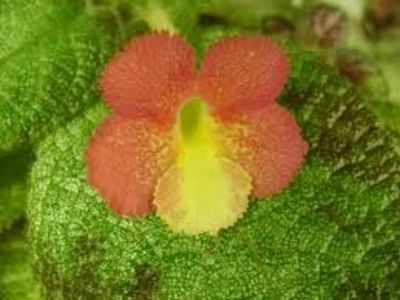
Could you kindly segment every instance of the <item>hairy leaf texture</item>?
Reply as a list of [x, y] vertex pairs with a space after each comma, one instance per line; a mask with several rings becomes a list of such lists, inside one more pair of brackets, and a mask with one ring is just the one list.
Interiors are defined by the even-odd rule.
[[97, 97], [97, 81], [98, 72], [109, 57], [115, 47], [115, 39], [87, 15], [83, 5], [77, 5], [78, 1], [35, 0], [28, 3], [24, 1], [5, 0], [0, 2], [0, 142], [0, 153], [7, 153], [36, 144], [46, 135], [96, 101]]
[[44, 137], [76, 116], [99, 100], [97, 85], [97, 79], [102, 66], [113, 52], [122, 39], [115, 25], [109, 22], [115, 12], [106, 11], [100, 17], [84, 5], [84, 1], [54, 0], [5, 0], [0, 2], [0, 231], [24, 214], [25, 202], [26, 174], [33, 158], [27, 159], [26, 153], [32, 153], [37, 145]]
[[155, 214], [142, 218], [121, 218], [111, 212], [100, 197], [86, 182], [86, 170], [84, 152], [90, 136], [98, 125], [109, 113], [100, 103], [49, 137], [39, 147], [31, 178], [32, 186], [29, 199], [30, 234], [35, 269], [41, 280], [49, 300], [61, 295], [65, 299], [233, 299], [316, 299], [377, 298], [394, 299], [400, 297], [400, 227], [400, 159], [395, 150], [393, 133], [380, 129], [373, 114], [368, 111], [352, 86], [310, 54], [289, 46], [292, 69], [290, 80], [280, 101], [295, 114], [311, 147], [306, 164], [294, 182], [284, 192], [264, 201], [252, 202], [244, 217], [235, 225], [216, 236], [202, 235], [193, 237], [175, 234]]

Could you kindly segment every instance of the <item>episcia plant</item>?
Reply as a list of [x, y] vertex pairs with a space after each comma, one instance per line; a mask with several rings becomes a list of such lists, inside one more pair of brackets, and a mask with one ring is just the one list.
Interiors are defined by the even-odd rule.
[[[29, 151], [32, 163], [29, 173], [28, 213], [30, 254], [35, 276], [40, 283], [42, 298], [48, 299], [397, 299], [400, 292], [400, 190], [400, 159], [395, 135], [381, 125], [367, 108], [354, 87], [314, 55], [288, 42], [278, 42], [257, 33], [244, 33], [228, 38], [225, 31], [201, 28], [196, 21], [203, 7], [181, 1], [123, 1], [100, 9], [73, 1], [39, 0], [26, 7], [16, 0], [0, 2], [1, 43], [0, 54], [0, 146], [2, 157], [10, 158]], [[16, 299], [9, 288], [1, 290], [5, 299]], [[0, 281], [0, 288], [16, 276], [11, 275]], [[167, 28], [175, 34], [156, 31]], [[188, 23], [183, 22], [182, 15], [188, 15]], [[195, 69], [194, 56], [201, 67]], [[155, 20], [162, 20], [159, 29]], [[20, 26], [22, 21], [31, 26]]]
[[182, 231], [189, 234], [210, 233], [215, 234], [221, 229], [233, 225], [247, 208], [250, 195], [259, 198], [269, 196], [285, 188], [299, 168], [308, 147], [307, 143], [303, 140], [296, 122], [287, 110], [276, 103], [275, 98], [282, 88], [287, 76], [287, 59], [283, 51], [268, 38], [260, 36], [225, 38], [214, 44], [206, 54], [200, 72], [196, 75], [193, 52], [181, 37], [164, 33], [154, 33], [133, 39], [106, 67], [101, 84], [106, 101], [114, 108], [115, 114], [105, 121], [92, 140], [87, 151], [87, 160], [89, 171], [89, 183], [96, 187], [117, 213], [134, 216], [149, 213], [154, 205], [158, 214], [176, 232]]

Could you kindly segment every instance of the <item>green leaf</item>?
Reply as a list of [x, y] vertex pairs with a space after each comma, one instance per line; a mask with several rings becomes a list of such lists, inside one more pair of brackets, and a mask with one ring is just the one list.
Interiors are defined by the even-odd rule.
[[27, 187], [26, 176], [33, 157], [32, 153], [18, 153], [5, 157], [0, 157], [0, 233], [12, 225], [15, 221], [23, 216], [25, 209], [25, 201], [27, 194]]
[[[30, 240], [36, 273], [42, 283], [45, 299], [125, 299], [172, 298], [188, 299], [250, 298], [289, 299], [400, 298], [399, 243], [400, 203], [399, 188], [399, 157], [395, 150], [393, 134], [379, 127], [352, 87], [310, 55], [288, 46], [292, 59], [292, 76], [282, 100], [296, 115], [312, 148], [304, 168], [290, 188], [270, 200], [253, 203], [246, 215], [238, 224], [216, 237], [206, 236], [188, 237], [175, 235], [154, 215], [139, 219], [119, 218], [111, 213], [96, 192], [86, 184], [86, 169], [83, 156], [89, 137], [109, 111], [98, 101], [97, 81], [101, 68], [118, 45], [136, 32], [162, 28], [179, 30], [203, 52], [208, 41], [237, 30], [231, 27], [211, 32], [204, 42], [199, 35], [198, 16], [201, 12], [219, 15], [244, 30], [257, 28], [265, 14], [283, 13], [288, 19], [297, 14], [290, 1], [251, 1], [251, 5], [244, 4], [238, 8], [237, 1], [206, 1], [207, 8], [203, 1], [153, 0], [90, 0], [82, 1], [60, 0], [1, 0], [0, 8], [0, 231], [20, 217], [24, 209], [26, 174], [33, 157], [20, 155], [38, 146], [37, 161], [32, 172], [29, 202]], [[8, 231], [0, 236], [0, 299], [36, 299], [37, 291], [28, 272], [25, 247], [21, 232]], [[385, 48], [381, 52], [387, 63], [390, 85], [397, 88], [396, 70]], [[397, 124], [396, 116], [382, 109], [382, 114]], [[50, 133], [43, 144], [39, 142]]]
[[27, 2], [20, 0], [5, 0], [0, 2], [0, 149], [0, 153], [7, 153], [26, 148], [38, 143], [44, 136], [79, 113], [98, 99], [97, 84], [98, 75], [101, 68], [115, 48], [117, 38], [112, 36], [111, 32], [106, 31], [91, 17], [87, 15], [84, 5], [78, 5], [79, 1], [59, 0], [39, 0]]
[[19, 226], [13, 229], [8, 231], [0, 236], [0, 299], [5, 300], [39, 300], [39, 285], [34, 279], [31, 271], [27, 246], [25, 239], [25, 232], [20, 223]]
[[99, 13], [94, 7], [84, 5], [84, 1], [54, 0], [36, 0], [27, 2], [22, 0], [0, 0], [0, 232], [23, 215], [25, 208], [26, 175], [32, 156], [32, 149], [47, 135], [99, 100], [97, 82], [102, 66], [121, 42], [137, 26], [116, 21], [122, 12], [123, 6], [106, 7]]
[[389, 131], [383, 131], [372, 114], [364, 106], [355, 89], [312, 55], [288, 45], [292, 66], [291, 78], [281, 100], [296, 116], [311, 147], [305, 166], [291, 186], [282, 193], [264, 201], [253, 202], [242, 220], [217, 236], [202, 235], [195, 237], [174, 234], [155, 214], [142, 218], [121, 218], [113, 214], [96, 192], [86, 182], [86, 170], [84, 154], [89, 138], [109, 111], [101, 104], [97, 105], [48, 138], [39, 147], [31, 178], [32, 186], [29, 199], [30, 235], [36, 272], [40, 277], [48, 298], [83, 299], [245, 299], [394, 299], [400, 297], [400, 189], [400, 156], [395, 152], [394, 137]]

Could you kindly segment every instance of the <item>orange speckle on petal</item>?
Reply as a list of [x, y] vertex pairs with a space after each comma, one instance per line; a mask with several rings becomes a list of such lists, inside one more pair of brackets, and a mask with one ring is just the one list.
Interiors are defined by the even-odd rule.
[[273, 102], [282, 89], [285, 83], [289, 69], [287, 56], [280, 47], [267, 37], [261, 36], [254, 36], [252, 37], [233, 37], [222, 39], [210, 48], [206, 54], [200, 71], [198, 85], [198, 92], [200, 96], [209, 101], [211, 105], [218, 114], [223, 115], [230, 111], [238, 112], [251, 109], [258, 109]]
[[105, 68], [100, 84], [103, 95], [107, 103], [119, 114], [130, 118], [145, 117], [164, 123], [171, 121], [178, 107], [191, 90], [195, 75], [194, 52], [182, 37], [164, 32], [150, 34], [134, 38], [126, 44], [123, 51], [117, 53]]
[[150, 121], [141, 119], [133, 120], [118, 116], [113, 116], [103, 123], [92, 138], [86, 152], [86, 158], [88, 169], [88, 182], [95, 187], [115, 212], [125, 215], [144, 215], [152, 210], [153, 191], [158, 178], [172, 163], [174, 157], [169, 135], [159, 129]]
[[269, 196], [279, 192], [289, 184], [299, 170], [308, 150], [308, 145], [301, 135], [300, 129], [290, 112], [277, 104], [273, 104], [265, 108], [251, 113], [244, 113], [237, 115], [234, 122], [222, 124], [220, 139], [223, 155], [238, 163], [252, 176], [253, 182], [253, 188], [252, 195], [258, 198]]

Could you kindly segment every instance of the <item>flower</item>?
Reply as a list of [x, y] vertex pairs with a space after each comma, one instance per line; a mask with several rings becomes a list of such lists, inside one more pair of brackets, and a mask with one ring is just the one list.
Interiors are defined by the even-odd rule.
[[155, 208], [156, 212], [174, 231], [195, 234], [206, 232], [213, 234], [234, 224], [246, 211], [250, 196], [257, 198], [270, 196], [286, 187], [299, 169], [308, 149], [308, 145], [302, 138], [299, 128], [291, 113], [277, 103], [276, 99], [284, 85], [288, 71], [288, 60], [282, 49], [268, 38], [263, 36], [225, 38], [214, 44], [207, 52], [200, 70], [196, 72], [194, 52], [181, 36], [160, 32], [136, 37], [127, 44], [122, 52], [117, 53], [105, 68], [100, 85], [105, 101], [115, 111], [98, 129], [90, 141], [86, 154], [88, 169], [88, 182], [97, 189], [112, 209], [118, 214], [137, 216], [147, 214]]

